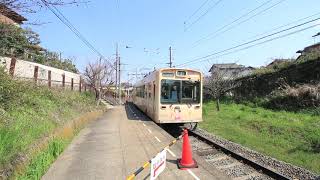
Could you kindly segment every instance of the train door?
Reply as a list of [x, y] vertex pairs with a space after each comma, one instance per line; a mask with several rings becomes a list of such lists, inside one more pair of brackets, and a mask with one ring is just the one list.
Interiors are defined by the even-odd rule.
[[146, 102], [147, 109], [147, 113], [149, 117], [152, 117], [153, 113], [152, 111], [153, 109], [153, 104], [152, 106], [153, 102], [151, 93], [152, 91], [152, 84], [151, 82], [147, 84], [147, 95], [146, 93], [147, 99], [147, 104]]

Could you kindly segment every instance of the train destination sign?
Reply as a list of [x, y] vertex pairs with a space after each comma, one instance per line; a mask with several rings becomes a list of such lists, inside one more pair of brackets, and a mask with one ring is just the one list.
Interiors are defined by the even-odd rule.
[[150, 180], [152, 180], [156, 179], [161, 172], [163, 172], [166, 166], [166, 150], [164, 150], [158, 154], [157, 155], [156, 157], [151, 160], [151, 165]]

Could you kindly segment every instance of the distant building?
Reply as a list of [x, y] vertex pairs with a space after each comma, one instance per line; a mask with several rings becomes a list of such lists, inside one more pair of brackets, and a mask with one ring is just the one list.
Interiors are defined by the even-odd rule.
[[25, 21], [27, 21], [27, 19], [16, 12], [14, 11], [2, 4], [0, 4], [0, 23], [10, 24], [14, 25], [19, 26]]
[[320, 52], [320, 43], [315, 43], [317, 44], [314, 44], [310, 46], [306, 47], [302, 50], [297, 51], [296, 53], [301, 53], [299, 54], [304, 55], [308, 53], [315, 52]]
[[218, 72], [222, 77], [224, 79], [237, 78], [249, 75], [252, 73], [255, 68], [248, 66], [250, 67], [246, 67], [242, 65], [239, 65], [235, 63], [226, 63], [222, 64], [213, 64], [209, 71], [213, 76], [217, 74]]
[[300, 54], [296, 60], [298, 60], [303, 57], [307, 55], [308, 54], [314, 53], [319, 54], [320, 54], [320, 43], [315, 43], [317, 44], [314, 44], [310, 46], [305, 47], [303, 50], [299, 50], [295, 53], [300, 53]]

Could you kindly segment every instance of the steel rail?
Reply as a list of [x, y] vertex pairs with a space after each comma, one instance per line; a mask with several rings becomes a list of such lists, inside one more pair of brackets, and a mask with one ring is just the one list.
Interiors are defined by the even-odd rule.
[[267, 167], [259, 163], [249, 159], [238, 153], [231, 150], [227, 148], [222, 145], [216, 143], [200, 134], [194, 131], [190, 130], [189, 131], [189, 135], [196, 137], [202, 141], [210, 145], [212, 145], [217, 149], [219, 149], [225, 153], [242, 162], [250, 166], [258, 171], [263, 171], [261, 172], [275, 179], [288, 180], [290, 180], [293, 179], [285, 175], [275, 171], [275, 170], [269, 167]]

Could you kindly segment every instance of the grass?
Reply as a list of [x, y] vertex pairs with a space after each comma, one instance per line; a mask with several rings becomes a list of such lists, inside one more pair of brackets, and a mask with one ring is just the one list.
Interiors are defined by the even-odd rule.
[[204, 104], [203, 110], [204, 120], [199, 126], [206, 130], [222, 137], [245, 146], [262, 153], [295, 165], [306, 168], [319, 174], [320, 172], [320, 116], [317, 116], [305, 113], [297, 113], [282, 111], [274, 111], [258, 107], [253, 107], [241, 104], [237, 104], [230, 102], [221, 104], [221, 109], [218, 113], [215, 108], [215, 102], [209, 102]]
[[[5, 73], [3, 69], [0, 68], [0, 148], [0, 167], [4, 167], [12, 162], [14, 162], [18, 156], [28, 151], [29, 148], [43, 138], [49, 136], [57, 129], [63, 127], [66, 123], [82, 114], [96, 109], [94, 97], [88, 93], [81, 93], [74, 91], [51, 89], [35, 86], [30, 82], [22, 82], [14, 80]], [[48, 151], [52, 152], [51, 147]], [[54, 141], [55, 144], [59, 143]]]
[[47, 148], [41, 152], [35, 157], [34, 157], [30, 163], [27, 167], [25, 171], [22, 175], [16, 177], [17, 180], [42, 179], [41, 178], [50, 166], [60, 154], [70, 141], [68, 140], [63, 139], [59, 138], [56, 138], [50, 142]]

